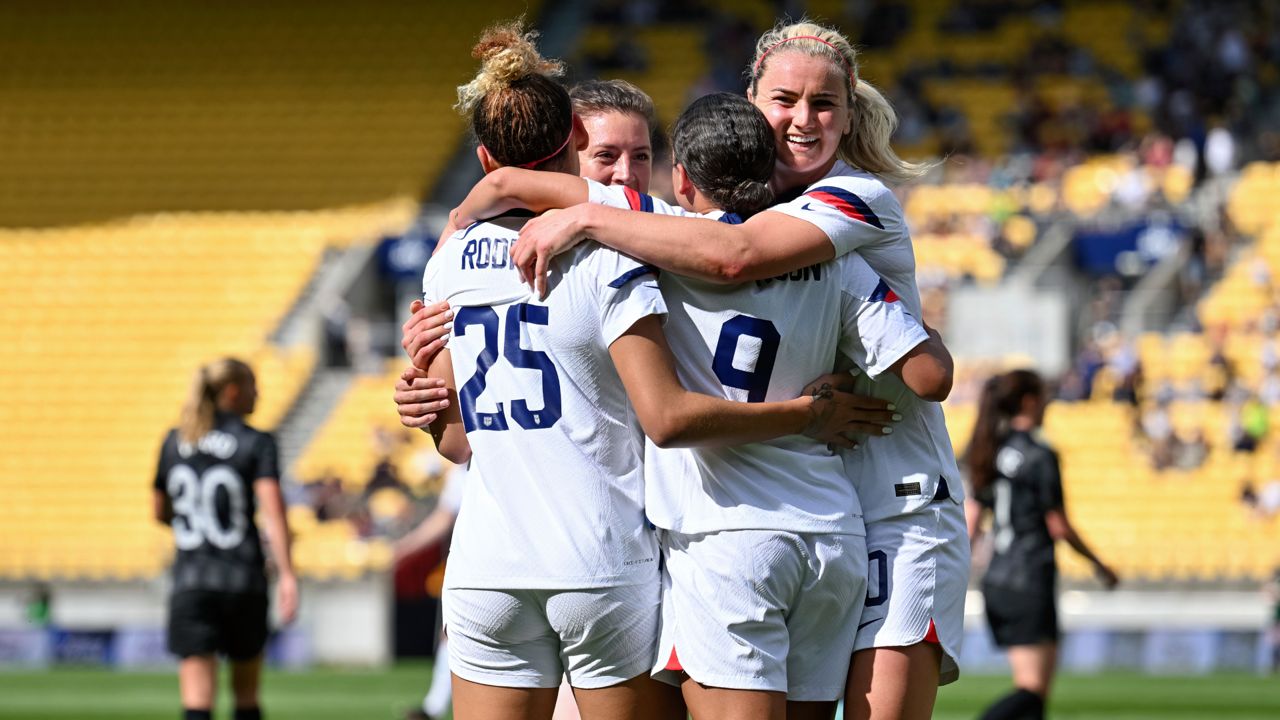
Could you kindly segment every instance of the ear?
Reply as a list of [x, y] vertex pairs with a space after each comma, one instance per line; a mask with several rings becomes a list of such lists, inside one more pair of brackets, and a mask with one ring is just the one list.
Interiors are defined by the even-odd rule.
[[476, 147], [476, 154], [484, 172], [487, 174], [503, 166], [495, 160], [490, 154], [488, 150], [482, 144]]
[[573, 113], [573, 120], [572, 131], [574, 135], [574, 149], [578, 152], [585, 150], [589, 143], [589, 137], [582, 119], [577, 113]]
[[674, 164], [672, 170], [672, 176], [673, 190], [677, 195], [685, 197], [691, 200], [696, 192], [696, 189], [690, 180], [685, 168], [682, 164]]

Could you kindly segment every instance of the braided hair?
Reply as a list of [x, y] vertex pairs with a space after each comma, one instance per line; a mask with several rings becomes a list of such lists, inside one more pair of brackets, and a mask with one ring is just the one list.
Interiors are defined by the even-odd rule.
[[773, 202], [774, 196], [768, 186], [776, 162], [776, 150], [772, 129], [759, 109], [739, 95], [721, 92], [707, 95], [693, 102], [678, 118], [672, 132], [674, 162], [683, 166], [692, 184], [719, 208], [746, 217], [763, 209]]

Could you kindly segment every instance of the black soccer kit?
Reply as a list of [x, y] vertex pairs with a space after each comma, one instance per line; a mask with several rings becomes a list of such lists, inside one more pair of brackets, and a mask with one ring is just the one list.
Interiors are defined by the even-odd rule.
[[253, 658], [263, 649], [267, 636], [267, 583], [264, 550], [254, 519], [256, 504], [253, 485], [258, 478], [279, 479], [278, 451], [274, 437], [246, 425], [238, 416], [218, 414], [213, 429], [193, 445], [182, 441], [175, 429], [165, 437], [153, 486], [168, 495], [173, 509], [172, 526], [176, 548], [172, 572], [173, 593], [170, 599], [169, 650], [182, 657], [219, 652], [237, 660]]
[[1001, 647], [1057, 641], [1059, 634], [1056, 606], [1056, 570], [1054, 544], [1045, 520], [1046, 512], [1064, 507], [1058, 455], [1030, 432], [1012, 431], [1002, 443], [997, 453], [995, 479], [976, 499], [993, 512], [993, 554], [982, 584], [988, 622], [997, 645]]

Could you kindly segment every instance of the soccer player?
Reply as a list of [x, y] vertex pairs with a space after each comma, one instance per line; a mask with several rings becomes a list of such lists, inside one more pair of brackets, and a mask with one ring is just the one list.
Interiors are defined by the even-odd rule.
[[155, 518], [173, 528], [176, 551], [172, 572], [173, 589], [169, 606], [168, 647], [179, 658], [180, 694], [186, 720], [209, 720], [216, 692], [217, 654], [229, 658], [236, 720], [260, 719], [259, 696], [262, 654], [268, 635], [268, 587], [264, 552], [254, 517], [260, 507], [277, 576], [277, 612], [282, 623], [292, 622], [298, 606], [298, 587], [291, 560], [288, 529], [280, 487], [277, 446], [272, 436], [248, 426], [243, 419], [253, 412], [258, 392], [252, 370], [244, 362], [226, 357], [199, 369], [177, 427], [169, 431], [163, 442], [153, 488]]
[[[507, 253], [522, 219], [508, 216], [471, 226], [445, 244], [427, 266], [423, 294], [456, 307], [450, 347], [437, 354], [430, 367], [457, 395], [431, 427], [442, 455], [457, 463], [471, 459], [476, 472], [465, 490], [445, 582], [444, 612], [449, 634], [457, 718], [549, 717], [561, 676], [567, 672], [584, 717], [641, 717], [658, 713], [663, 702], [659, 687], [647, 677], [657, 625], [657, 541], [644, 518], [637, 422], [660, 445], [745, 442], [804, 432], [836, 444], [857, 414], [831, 390], [781, 403], [737, 403], [686, 392], [677, 379], [659, 322], [666, 309], [650, 269], [603, 247], [585, 246], [555, 266], [556, 290], [543, 302], [533, 297], [510, 265]], [[487, 30], [473, 53], [484, 61], [481, 73], [458, 93], [480, 145], [476, 154], [487, 171], [512, 165], [574, 174], [585, 136], [564, 89], [550, 77], [557, 65], [542, 58], [516, 24]]]
[[588, 139], [586, 146], [579, 153], [579, 174], [607, 185], [623, 185], [643, 193], [649, 192], [657, 130], [654, 105], [650, 97], [630, 82], [615, 79], [584, 81], [569, 90], [574, 110], [582, 120]]
[[988, 720], [1043, 718], [1056, 663], [1059, 630], [1056, 605], [1055, 541], [1062, 539], [1093, 564], [1098, 577], [1109, 590], [1119, 581], [1115, 573], [1095, 555], [1069, 522], [1064, 503], [1058, 456], [1039, 434], [1048, 400], [1043, 381], [1033, 371], [1017, 370], [990, 378], [983, 388], [977, 419], [966, 457], [975, 498], [967, 503], [970, 535], [977, 542], [984, 513], [992, 512], [993, 553], [982, 583], [988, 622], [997, 645], [1007, 650], [1016, 689], [990, 706], [982, 717]]
[[[649, 518], [668, 532], [664, 546], [671, 578], [664, 606], [664, 649], [659, 656], [661, 668], [678, 645], [694, 658], [673, 663], [691, 670], [683, 686], [696, 718], [714, 717], [723, 712], [765, 717], [782, 712], [785, 691], [788, 716], [827, 716], [844, 686], [860, 603], [847, 600], [862, 584], [861, 555], [854, 560], [843, 548], [862, 544], [857, 498], [841, 464], [826, 456], [826, 465], [805, 448], [778, 441], [733, 449], [684, 451], [651, 449], [646, 469]], [[844, 347], [876, 376], [888, 367], [921, 395], [944, 393], [950, 382], [950, 359], [937, 337], [931, 339], [859, 257], [853, 255], [771, 281], [734, 289], [665, 274], [660, 281], [672, 311], [667, 326], [681, 375], [701, 391], [757, 400], [830, 366], [836, 349], [828, 346], [844, 332]], [[774, 143], [764, 117], [743, 98], [720, 93], [702, 98], [687, 108], [675, 125], [673, 184], [682, 207], [673, 208], [658, 200], [625, 189], [509, 168], [494, 171], [478, 184], [455, 213], [462, 221], [515, 207], [551, 207], [587, 199], [607, 205], [671, 214], [697, 213], [725, 222], [741, 222], [741, 216], [717, 209], [728, 208], [751, 214], [771, 202], [765, 183], [773, 169]], [[793, 572], [797, 542], [820, 545], [828, 564], [810, 574]], [[753, 554], [730, 551], [712, 559], [705, 555], [733, 546], [756, 547], [779, 543], [773, 564], [758, 560], [746, 568], [734, 560]], [[776, 576], [782, 585], [805, 576], [803, 589], [764, 596], [760, 578]], [[733, 358], [743, 337], [762, 346], [754, 360]], [[771, 606], [778, 612], [754, 621], [733, 614]], [[782, 485], [760, 476], [785, 465], [790, 482]], [[718, 657], [725, 647], [752, 648], [735, 658]], [[724, 343], [724, 329], [733, 325], [736, 343]], [[847, 313], [831, 315], [832, 308], [843, 304]], [[690, 543], [687, 529], [696, 529], [697, 542]], [[838, 597], [838, 608], [822, 605]], [[768, 340], [781, 327], [777, 344]]]
[[[762, 280], [856, 251], [885, 282], [885, 293], [899, 298], [913, 316], [919, 317], [921, 303], [914, 275], [915, 257], [900, 205], [885, 183], [917, 177], [928, 168], [901, 161], [888, 145], [897, 117], [876, 89], [857, 75], [856, 51], [838, 31], [812, 23], [780, 24], [760, 38], [749, 73], [748, 98], [766, 114], [778, 145], [778, 162], [770, 184], [778, 196], [794, 198], [736, 225], [652, 214], [640, 216], [589, 203], [529, 221], [512, 253], [523, 273], [543, 289], [546, 261], [588, 237], [667, 271], [715, 282]], [[958, 652], [964, 593], [955, 579], [967, 577], [963, 535], [957, 520], [964, 489], [954, 476], [944, 483], [932, 471], [951, 466], [949, 440], [935, 432], [941, 416], [925, 422], [909, 420], [913, 438], [888, 437], [878, 450], [893, 453], [885, 445], [904, 443], [921, 448], [932, 442], [934, 455], [902, 454], [905, 464], [877, 464], [887, 475], [858, 480], [902, 487], [910, 505], [886, 505], [876, 512], [946, 514], [931, 522], [914, 523], [928, 535], [912, 537], [913, 549], [898, 559], [887, 580], [929, 577], [940, 563], [947, 566], [937, 585], [906, 582], [893, 591], [894, 602], [872, 606], [868, 634], [854, 660], [846, 705], [856, 718], [886, 707], [885, 716], [928, 716], [938, 682], [955, 676], [950, 666], [944, 675], [940, 664]], [[912, 646], [929, 642], [936, 633], [944, 649]], [[918, 631], [919, 642], [901, 645]], [[925, 400], [941, 400], [947, 393], [926, 396]], [[938, 408], [919, 410], [937, 416]], [[920, 480], [902, 481], [918, 473]], [[893, 395], [893, 388], [875, 394]]]

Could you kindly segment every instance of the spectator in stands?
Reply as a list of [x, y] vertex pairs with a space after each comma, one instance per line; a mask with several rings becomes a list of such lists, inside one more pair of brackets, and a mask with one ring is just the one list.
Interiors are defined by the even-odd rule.
[[1250, 394], [1240, 407], [1237, 414], [1232, 423], [1233, 447], [1237, 452], [1253, 453], [1259, 444], [1266, 435], [1269, 427], [1269, 410], [1257, 396]]
[[1141, 420], [1141, 427], [1153, 466], [1158, 470], [1164, 470], [1172, 464], [1175, 441], [1172, 422], [1166, 402], [1156, 402], [1143, 413]]
[[1200, 467], [1208, 456], [1209, 448], [1203, 430], [1197, 427], [1186, 433], [1175, 433], [1174, 440], [1173, 465], [1181, 470], [1190, 470]]

